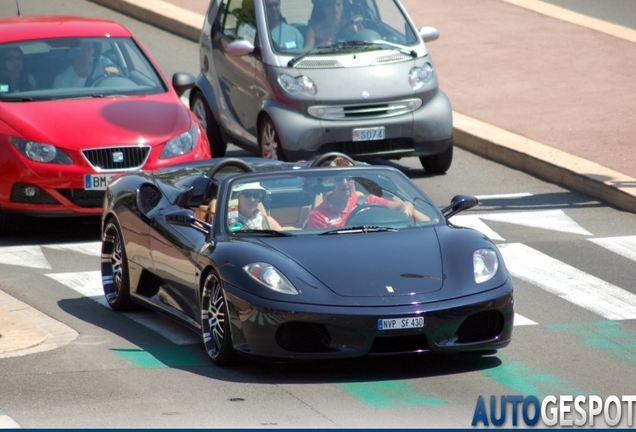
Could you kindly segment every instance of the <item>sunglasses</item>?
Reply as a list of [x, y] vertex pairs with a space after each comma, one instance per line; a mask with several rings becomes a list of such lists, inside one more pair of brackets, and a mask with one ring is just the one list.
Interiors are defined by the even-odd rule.
[[260, 191], [245, 191], [241, 192], [241, 195], [248, 199], [254, 198], [255, 199], [262, 200], [263, 198], [263, 193]]
[[344, 181], [348, 182], [352, 180], [351, 176], [335, 176], [334, 179], [335, 182], [339, 183]]

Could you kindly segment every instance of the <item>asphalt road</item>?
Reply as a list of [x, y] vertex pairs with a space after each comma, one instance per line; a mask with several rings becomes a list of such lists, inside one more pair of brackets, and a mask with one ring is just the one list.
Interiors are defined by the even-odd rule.
[[[636, 215], [611, 208], [586, 195], [575, 193], [458, 149], [452, 168], [445, 176], [427, 176], [415, 157], [389, 163], [403, 170], [442, 207], [457, 193], [479, 195], [483, 204], [453, 220], [456, 224], [477, 227], [497, 242], [515, 279], [517, 317], [513, 344], [493, 355], [474, 358], [430, 355], [289, 364], [248, 363], [236, 368], [225, 369], [211, 366], [195, 336], [150, 313], [117, 314], [100, 304], [99, 247], [99, 220], [37, 221], [17, 235], [0, 239], [0, 290], [78, 332], [75, 340], [51, 351], [0, 359], [0, 425], [18, 425], [25, 428], [113, 428], [118, 427], [205, 428], [413, 428], [470, 427], [479, 396], [520, 395], [621, 395], [634, 393], [636, 370], [636, 311], [635, 262]], [[72, 13], [113, 17], [131, 28], [151, 51], [169, 74], [178, 70], [197, 73], [197, 45], [87, 2], [76, 0], [20, 0], [23, 12]], [[619, 315], [611, 315], [594, 307], [604, 301], [611, 302], [618, 292], [622, 297]], [[581, 294], [584, 289], [596, 293], [590, 303]], [[11, 2], [0, 3], [0, 14], [5, 15]], [[239, 156], [247, 154], [233, 147], [227, 156]], [[596, 426], [604, 426], [603, 418], [597, 418]]]

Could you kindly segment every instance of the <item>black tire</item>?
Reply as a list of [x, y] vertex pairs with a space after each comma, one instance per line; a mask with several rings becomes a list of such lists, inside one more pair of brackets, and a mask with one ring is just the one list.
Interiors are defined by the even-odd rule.
[[0, 235], [10, 234], [16, 229], [16, 225], [17, 221], [15, 214], [3, 212], [0, 207]]
[[227, 149], [227, 143], [223, 138], [221, 131], [220, 126], [212, 114], [208, 104], [202, 94], [197, 92], [192, 98], [191, 103], [191, 109], [199, 121], [206, 132], [210, 145], [210, 149], [213, 157], [224, 157]]
[[127, 258], [120, 227], [118, 223], [115, 219], [111, 219], [105, 226], [102, 245], [102, 258], [101, 267], [104, 295], [110, 307], [116, 311], [129, 311], [137, 308], [130, 297], [129, 272]]
[[259, 152], [261, 157], [271, 159], [285, 161], [287, 160], [284, 154], [276, 128], [271, 118], [265, 117], [261, 122], [259, 127], [258, 138]]
[[238, 357], [232, 345], [231, 329], [227, 307], [227, 303], [225, 299], [222, 285], [220, 279], [215, 272], [211, 272], [204, 282], [201, 301], [201, 326], [203, 342], [206, 350], [213, 363], [219, 366], [229, 366], [237, 363]]
[[453, 143], [443, 152], [439, 154], [430, 156], [426, 156], [420, 157], [420, 161], [422, 165], [427, 173], [436, 174], [443, 174], [447, 172], [451, 165], [453, 157]]

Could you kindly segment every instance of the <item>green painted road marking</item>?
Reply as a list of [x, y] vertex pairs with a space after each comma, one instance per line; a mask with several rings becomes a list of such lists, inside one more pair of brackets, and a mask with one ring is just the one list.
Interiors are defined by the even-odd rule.
[[590, 392], [580, 390], [573, 387], [566, 381], [562, 378], [555, 375], [536, 373], [527, 363], [516, 361], [502, 360], [502, 364], [498, 367], [480, 372], [502, 385], [511, 389], [514, 393], [524, 395], [533, 395], [540, 399], [551, 394], [590, 394]]
[[632, 365], [636, 365], [636, 336], [622, 326], [620, 322], [616, 321], [600, 321], [598, 322], [567, 324], [557, 324], [547, 325], [544, 327], [559, 330], [564, 330], [573, 334], [579, 342]]
[[147, 368], [180, 367], [209, 366], [211, 365], [210, 361], [205, 357], [193, 353], [183, 346], [173, 345], [167, 346], [149, 346], [141, 348], [111, 348], [110, 351], [130, 362], [140, 367]]
[[400, 381], [390, 381], [340, 384], [341, 388], [354, 396], [373, 408], [383, 408], [420, 405], [446, 405], [445, 401], [430, 396], [424, 393], [414, 386], [406, 381], [398, 380]]

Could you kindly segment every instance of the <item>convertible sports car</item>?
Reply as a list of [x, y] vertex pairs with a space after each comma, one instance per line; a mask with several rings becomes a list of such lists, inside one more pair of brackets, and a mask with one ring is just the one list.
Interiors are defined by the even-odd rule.
[[[496, 245], [476, 230], [452, 226], [448, 218], [479, 203], [475, 197], [458, 195], [441, 211], [407, 176], [392, 167], [367, 165], [330, 152], [311, 162], [286, 162], [257, 158], [222, 158], [179, 164], [151, 172], [137, 171], [116, 176], [107, 187], [103, 210], [102, 274], [105, 297], [113, 310], [126, 310], [141, 305], [167, 315], [202, 335], [206, 350], [214, 363], [221, 365], [233, 364], [238, 355], [256, 359], [317, 359], [426, 352], [489, 351], [507, 346], [511, 341], [514, 311], [513, 284]], [[348, 207], [339, 206], [344, 196]], [[348, 161], [337, 166], [335, 159]]]
[[172, 164], [211, 157], [208, 138], [193, 114], [178, 97], [195, 83], [194, 75], [176, 72], [170, 81], [138, 39], [118, 22], [100, 18], [57, 16], [0, 17], [0, 234], [11, 232], [23, 214], [42, 217], [99, 216], [107, 182], [114, 174], [141, 168], [151, 170]]

